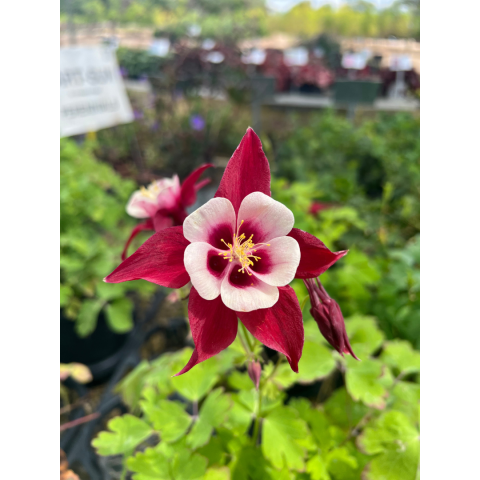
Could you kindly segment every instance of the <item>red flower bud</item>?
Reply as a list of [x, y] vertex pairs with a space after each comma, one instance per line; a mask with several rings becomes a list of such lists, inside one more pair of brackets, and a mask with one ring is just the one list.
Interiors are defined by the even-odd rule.
[[359, 360], [354, 353], [351, 347], [346, 331], [344, 320], [340, 307], [336, 301], [330, 297], [319, 280], [310, 278], [303, 280], [308, 290], [311, 302], [311, 307], [310, 312], [317, 323], [320, 331], [327, 341], [343, 356], [344, 353], [350, 353], [355, 359]]
[[259, 386], [260, 378], [262, 369], [260, 363], [256, 361], [253, 361], [248, 364], [247, 368], [248, 374], [250, 378], [254, 384], [256, 389], [258, 390]]
[[331, 207], [331, 205], [326, 203], [322, 203], [315, 201], [313, 201], [310, 206], [309, 209], [309, 213], [315, 216], [320, 212]]

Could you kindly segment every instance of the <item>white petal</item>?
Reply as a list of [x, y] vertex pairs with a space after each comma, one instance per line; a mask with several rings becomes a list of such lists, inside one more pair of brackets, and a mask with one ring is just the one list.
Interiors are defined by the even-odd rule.
[[260, 192], [253, 192], [244, 198], [239, 210], [237, 220], [238, 225], [244, 220], [244, 225], [240, 228], [240, 232], [245, 234], [247, 238], [254, 232], [253, 243], [266, 242], [274, 238], [285, 236], [292, 230], [294, 223], [294, 215], [286, 206], [274, 200], [270, 197]]
[[[198, 292], [201, 297], [207, 300], [212, 300], [218, 297], [222, 281], [230, 269], [231, 265], [227, 260], [218, 254], [219, 250], [206, 243], [200, 242], [195, 242], [187, 246], [184, 255], [184, 261], [185, 267], [190, 277], [192, 284]], [[212, 260], [218, 265], [225, 269], [218, 268], [212, 269], [211, 264]]]
[[156, 203], [156, 197], [151, 198], [145, 195], [142, 191], [138, 190], [133, 193], [128, 202], [126, 208], [127, 213], [131, 216], [137, 218], [147, 218], [154, 215], [158, 207]]
[[[186, 218], [183, 224], [183, 233], [186, 239], [192, 242], [203, 242], [212, 243], [212, 237], [216, 238], [219, 234], [219, 228], [222, 226], [228, 226], [232, 233], [235, 231], [235, 212], [233, 206], [229, 200], [224, 198], [213, 198]], [[225, 241], [232, 241], [225, 238]]]
[[260, 246], [254, 254], [260, 258], [260, 260], [254, 261], [254, 265], [251, 269], [254, 275], [269, 285], [278, 286], [284, 286], [290, 283], [293, 279], [299, 264], [301, 255], [299, 246], [297, 241], [290, 237], [287, 236], [283, 237], [279, 237], [269, 241], [270, 246]]
[[250, 276], [246, 273], [240, 273], [240, 275], [244, 275], [247, 285], [243, 286], [234, 285], [231, 281], [231, 274], [237, 272], [240, 267], [239, 263], [234, 263], [233, 266], [223, 280], [221, 287], [221, 297], [224, 304], [228, 307], [235, 311], [244, 312], [248, 312], [259, 309], [272, 307], [278, 301], [279, 295], [279, 291], [277, 287], [269, 285], [254, 276]]

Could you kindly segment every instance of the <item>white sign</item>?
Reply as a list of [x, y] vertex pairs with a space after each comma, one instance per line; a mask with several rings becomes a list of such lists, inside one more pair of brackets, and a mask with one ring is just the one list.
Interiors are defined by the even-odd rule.
[[149, 52], [153, 55], [160, 57], [165, 57], [169, 53], [170, 45], [170, 40], [167, 38], [159, 38], [154, 40], [153, 40], [149, 48]]
[[309, 59], [308, 54], [308, 50], [304, 47], [298, 47], [296, 48], [292, 48], [284, 51], [284, 61], [287, 66], [305, 66], [308, 62]]
[[134, 117], [122, 80], [114, 52], [108, 47], [96, 46], [98, 47], [75, 47], [60, 49], [60, 133], [61, 137], [85, 133], [133, 121]]
[[241, 59], [243, 63], [248, 64], [260, 65], [263, 64], [266, 58], [266, 51], [262, 49], [252, 49], [251, 51], [242, 55]]
[[366, 67], [367, 62], [367, 58], [363, 54], [357, 53], [345, 53], [342, 57], [341, 63], [343, 68], [347, 69], [362, 70]]
[[390, 70], [393, 71], [408, 71], [412, 69], [412, 62], [410, 57], [406, 55], [401, 55], [397, 56], [392, 56], [390, 59]]

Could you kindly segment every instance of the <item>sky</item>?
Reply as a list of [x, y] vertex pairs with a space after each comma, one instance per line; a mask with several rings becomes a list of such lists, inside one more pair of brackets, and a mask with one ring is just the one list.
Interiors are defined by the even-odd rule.
[[[279, 12], [285, 12], [287, 11], [297, 4], [306, 0], [267, 0], [267, 4], [269, 8], [274, 11]], [[325, 4], [330, 4], [335, 7], [337, 7], [341, 5], [349, 2], [346, 0], [311, 0], [310, 2], [313, 8], [318, 8]], [[387, 7], [392, 4], [395, 0], [368, 0], [378, 8], [383, 8]]]

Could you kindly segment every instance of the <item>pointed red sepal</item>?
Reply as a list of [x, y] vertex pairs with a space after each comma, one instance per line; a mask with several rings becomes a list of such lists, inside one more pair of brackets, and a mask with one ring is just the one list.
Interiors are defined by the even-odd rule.
[[300, 229], [294, 228], [288, 235], [293, 238], [298, 242], [300, 248], [301, 256], [300, 262], [296, 273], [295, 278], [305, 279], [310, 278], [315, 278], [323, 273], [337, 261], [348, 253], [348, 250], [336, 252], [332, 252], [326, 247], [324, 243], [314, 236]]
[[140, 231], [149, 230], [154, 230], [154, 228], [153, 223], [151, 219], [148, 219], [144, 222], [139, 224], [133, 229], [131, 234], [126, 243], [123, 251], [122, 252], [121, 257], [122, 261], [126, 259], [127, 253], [128, 248], [133, 239], [137, 236]]
[[194, 204], [196, 200], [196, 194], [199, 189], [210, 181], [209, 179], [203, 180], [200, 184], [196, 185], [196, 183], [199, 178], [206, 169], [215, 166], [212, 164], [204, 164], [192, 172], [184, 181], [181, 186], [181, 202], [184, 207], [189, 206]]
[[177, 376], [187, 372], [197, 364], [217, 354], [229, 346], [235, 339], [237, 334], [238, 322], [236, 313], [224, 305], [220, 296], [213, 300], [204, 300], [193, 286], [190, 292], [188, 308], [189, 316], [189, 321], [195, 346], [195, 349], [187, 365], [179, 372], [174, 376]]
[[223, 197], [229, 199], [237, 213], [243, 199], [252, 192], [260, 192], [271, 197], [270, 184], [270, 170], [268, 161], [263, 151], [261, 141], [250, 126], [228, 163], [217, 191], [214, 197]]
[[[172, 217], [172, 212], [168, 211], [164, 209], [159, 209], [155, 214], [152, 220], [152, 222], [155, 232], [158, 232], [165, 229], [174, 226], [174, 220]], [[176, 224], [183, 224], [183, 219]], [[177, 212], [173, 212], [174, 214]]]
[[260, 309], [249, 312], [237, 312], [240, 319], [245, 326], [255, 338], [268, 347], [286, 355], [292, 370], [298, 373], [298, 363], [301, 357], [304, 343], [304, 332], [301, 309], [294, 291], [290, 286], [279, 287], [279, 299], [273, 307], [265, 309]]
[[170, 288], [179, 288], [185, 285], [191, 279], [184, 267], [184, 252], [189, 243], [183, 235], [183, 227], [177, 226], [168, 228], [156, 233], [149, 239], [132, 255], [124, 261], [109, 275], [103, 280], [108, 283], [118, 283], [132, 280], [143, 279]]

